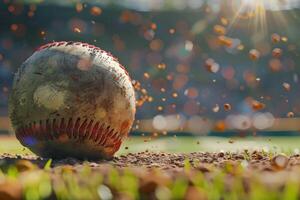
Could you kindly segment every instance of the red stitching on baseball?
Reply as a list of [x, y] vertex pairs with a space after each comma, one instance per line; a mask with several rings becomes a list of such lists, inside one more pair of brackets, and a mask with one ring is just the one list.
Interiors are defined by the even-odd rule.
[[74, 126], [73, 130], [73, 134], [72, 134], [75, 139], [78, 138], [78, 130], [80, 123], [80, 118], [77, 118], [77, 119]]
[[86, 129], [86, 131], [84, 135], [84, 137], [88, 137], [88, 139], [92, 128], [92, 125], [94, 121], [92, 120], [91, 119]]
[[87, 124], [87, 120], [86, 118], [80, 126], [79, 125], [78, 133], [79, 139], [80, 137], [82, 141], [84, 138], [86, 128]]
[[48, 118], [46, 121], [46, 131], [47, 129], [46, 134], [50, 140], [53, 140], [53, 138], [51, 134], [52, 130], [51, 131], [51, 126], [49, 120]]
[[71, 138], [73, 123], [72, 122], [72, 118], [70, 118], [68, 122], [68, 124], [66, 130], [68, 130], [70, 131], [66, 131], [69, 138]]
[[103, 139], [102, 144], [99, 140], [99, 144], [105, 145], [108, 139], [111, 138], [112, 132], [113, 134], [114, 129], [111, 130], [107, 129], [107, 131], [105, 135], [103, 136], [107, 136], [103, 138], [105, 139]]
[[110, 126], [109, 126], [105, 129], [104, 133], [103, 131], [101, 132], [100, 133], [95, 141], [96, 142], [100, 145], [103, 145], [106, 144], [101, 142], [106, 139], [109, 135], [108, 134], [109, 129], [110, 131]]
[[65, 122], [63, 121], [65, 121], [63, 117], [61, 120], [59, 131], [60, 133], [64, 133], [65, 129]]
[[37, 123], [34, 121], [20, 127], [16, 130], [16, 137], [24, 144], [24, 138], [29, 137], [33, 137], [39, 140], [57, 140], [61, 134], [67, 134], [69, 139], [76, 139], [77, 142], [82, 142], [85, 140], [91, 140], [97, 145], [103, 146], [104, 148], [109, 147], [113, 147], [113, 152], [116, 152], [119, 148], [122, 142], [122, 139], [119, 132], [114, 130], [110, 125], [106, 126], [105, 124], [98, 121], [94, 123], [94, 120], [85, 119], [77, 118], [74, 120], [70, 117], [67, 121], [64, 117], [60, 119], [55, 118], [51, 119], [41, 120]]
[[56, 123], [56, 119], [53, 119], [52, 123], [53, 133], [54, 137], [57, 137], [58, 133], [58, 129], [57, 131], [58, 128]]
[[41, 133], [40, 129], [40, 125], [34, 121], [33, 125], [34, 123], [34, 133], [35, 131], [38, 139], [40, 138], [40, 131]]
[[94, 126], [91, 134], [89, 138], [89, 139], [93, 140], [95, 137], [97, 129], [98, 131], [99, 122], [97, 122]]
[[46, 126], [43, 125], [43, 121], [41, 119], [40, 121], [40, 137], [43, 138], [42, 134], [45, 132], [46, 132]]
[[103, 134], [103, 130], [104, 124], [102, 124], [96, 132], [95, 130], [95, 135], [94, 133], [92, 140], [93, 138], [94, 142], [97, 142], [99, 138], [101, 135], [102, 132]]

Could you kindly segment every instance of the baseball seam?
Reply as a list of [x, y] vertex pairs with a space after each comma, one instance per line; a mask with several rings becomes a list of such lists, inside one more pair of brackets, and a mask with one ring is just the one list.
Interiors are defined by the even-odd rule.
[[71, 41], [61, 41], [59, 42], [54, 42], [48, 43], [39, 47], [36, 51], [40, 51], [46, 49], [51, 49], [53, 47], [65, 46], [72, 45], [82, 46], [83, 47], [88, 48], [101, 53], [105, 53], [110, 57], [116, 62], [120, 65], [118, 66], [123, 69], [126, 75], [130, 78], [130, 77], [127, 71], [123, 65], [119, 63], [118, 59], [111, 54], [111, 53], [101, 49], [102, 48], [97, 47], [93, 45], [91, 45], [87, 43]]
[[108, 126], [104, 123], [98, 121], [94, 123], [94, 120], [90, 119], [82, 119], [78, 117], [77, 119], [69, 118], [67, 120], [64, 118], [59, 119], [55, 118], [51, 119], [35, 121], [26, 125], [19, 127], [16, 131], [16, 135], [18, 139], [22, 142], [24, 142], [24, 139], [28, 137], [32, 137], [36, 138], [40, 140], [59, 140], [59, 138], [62, 134], [66, 134], [70, 140], [77, 140], [78, 143], [81, 143], [85, 140], [89, 140], [98, 145], [104, 148], [113, 146], [115, 151], [119, 149], [122, 140], [121, 135], [118, 131], [115, 131], [109, 124]]

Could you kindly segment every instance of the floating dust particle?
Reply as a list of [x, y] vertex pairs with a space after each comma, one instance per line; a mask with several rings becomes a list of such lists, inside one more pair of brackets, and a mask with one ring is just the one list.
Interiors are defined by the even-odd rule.
[[251, 106], [253, 110], [257, 111], [260, 110], [264, 109], [266, 107], [265, 104], [262, 103], [258, 101], [254, 100], [253, 100], [251, 104], [253, 104]]
[[153, 98], [149, 96], [147, 90], [141, 86], [140, 82], [136, 80], [132, 80], [132, 84], [136, 92], [141, 94], [137, 100], [136, 98], [136, 105], [137, 107], [141, 107], [146, 101], [148, 102], [152, 102], [153, 100]]
[[33, 17], [35, 13], [32, 11], [30, 11], [27, 13], [28, 17]]
[[224, 36], [219, 36], [218, 39], [219, 44], [223, 46], [230, 47], [228, 48], [232, 47], [233, 42], [231, 38]]
[[175, 98], [179, 97], [178, 96], [178, 93], [174, 92], [176, 93], [172, 93], [172, 97]]
[[277, 43], [280, 42], [281, 38], [279, 34], [275, 33], [271, 35], [271, 40], [273, 43]]
[[174, 76], [170, 74], [169, 73], [166, 77], [167, 80], [170, 81], [174, 79]]
[[44, 31], [40, 31], [40, 35], [43, 36], [47, 35], [46, 34], [46, 32]]
[[16, 24], [11, 24], [10, 28], [12, 32], [13, 31], [17, 31], [18, 29], [18, 25]]
[[29, 7], [30, 11], [36, 11], [37, 7], [35, 4], [31, 4]]
[[166, 69], [166, 64], [165, 63], [161, 63], [157, 65], [157, 68], [162, 70]]
[[160, 91], [164, 93], [165, 91], [166, 93], [166, 89], [165, 88], [161, 88]]
[[287, 115], [287, 117], [292, 118], [294, 117], [294, 113], [292, 112], [288, 112]]
[[232, 108], [230, 104], [229, 103], [225, 103], [224, 106], [224, 110], [226, 111], [230, 111]]
[[12, 13], [15, 12], [16, 9], [14, 5], [10, 5], [9, 7], [8, 5], [8, 11]]
[[209, 12], [210, 14], [212, 10], [210, 6], [208, 5], [207, 5], [204, 10], [208, 15]]
[[255, 49], [253, 49], [249, 51], [249, 58], [253, 61], [257, 61], [260, 57], [260, 52], [257, 50]]
[[140, 90], [142, 94], [145, 94], [143, 95], [147, 94], [147, 90], [144, 88]]
[[3, 86], [2, 89], [3, 93], [8, 93], [9, 92], [9, 88], [5, 86]]
[[206, 70], [212, 73], [216, 73], [218, 72], [220, 68], [219, 64], [214, 61], [214, 60], [210, 58], [205, 61], [205, 66]]
[[145, 72], [143, 75], [145, 79], [149, 79], [150, 77], [149, 73]]
[[224, 121], [222, 120], [217, 121], [214, 125], [214, 130], [222, 132], [226, 130], [226, 125]]
[[77, 27], [76, 27], [72, 30], [76, 33], [81, 33], [81, 30]]
[[94, 16], [98, 16], [101, 15], [102, 11], [102, 9], [100, 7], [94, 6], [90, 9], [90, 14]]
[[173, 28], [169, 29], [169, 33], [172, 34], [176, 33], [175, 32], [175, 30], [176, 29]]
[[157, 28], [157, 24], [155, 23], [151, 23], [151, 25], [150, 26], [152, 30], [156, 30]]
[[139, 130], [139, 125], [133, 125], [132, 129], [133, 131], [138, 130]]
[[274, 50], [273, 48], [272, 55], [274, 58], [280, 58], [282, 55], [282, 50], [279, 48], [275, 48]]
[[161, 98], [161, 99], [164, 103], [166, 100], [166, 98]]
[[243, 44], [239, 44], [237, 47], [237, 50], [241, 51], [245, 49], [243, 48], [245, 48]]
[[269, 61], [269, 67], [272, 72], [278, 72], [282, 70], [283, 66], [282, 62], [278, 59], [274, 59], [276, 58], [272, 59]]
[[284, 36], [282, 38], [281, 36], [281, 41], [284, 42], [288, 42], [288, 38]]
[[141, 99], [137, 99], [139, 100], [136, 100], [136, 105], [137, 107], [141, 107], [144, 103], [145, 101]]
[[139, 81], [133, 80], [132, 81], [133, 87], [137, 90], [139, 90], [141, 87], [141, 85]]
[[158, 106], [157, 109], [158, 111], [162, 111], [163, 109], [163, 107], [162, 106]]
[[229, 24], [229, 20], [227, 18], [223, 17], [221, 17], [220, 21], [223, 26], [227, 26]]
[[188, 88], [184, 91], [184, 95], [192, 99], [194, 99], [198, 97], [199, 95], [198, 89], [193, 87], [189, 88]]
[[82, 11], [83, 9], [83, 4], [81, 3], [77, 3], [75, 7], [75, 8], [78, 13]]
[[226, 33], [226, 28], [220, 25], [215, 25], [214, 28], [214, 32], [219, 35], [225, 35]]
[[212, 109], [213, 112], [215, 113], [219, 112], [220, 108], [218, 104], [216, 104]]
[[153, 97], [149, 96], [148, 95], [147, 101], [149, 102], [153, 102]]
[[289, 83], [284, 82], [282, 85], [285, 91], [289, 92], [291, 89], [291, 87]]

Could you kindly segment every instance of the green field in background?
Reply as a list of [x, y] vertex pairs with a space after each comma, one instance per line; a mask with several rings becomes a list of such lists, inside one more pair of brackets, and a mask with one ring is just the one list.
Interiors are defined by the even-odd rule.
[[[226, 151], [239, 151], [245, 149], [251, 150], [262, 149], [266, 151], [278, 152], [295, 153], [299, 153], [300, 149], [300, 137], [258, 137], [236, 138], [210, 137], [164, 137], [157, 139], [148, 140], [148, 137], [129, 137], [123, 144], [117, 154], [117, 155], [148, 150], [151, 151], [178, 152], [185, 152], [208, 151], [210, 152], [223, 150]], [[9, 137], [0, 138], [0, 152], [1, 154], [5, 153], [20, 154], [30, 153], [30, 151], [22, 146], [14, 137], [9, 138]]]

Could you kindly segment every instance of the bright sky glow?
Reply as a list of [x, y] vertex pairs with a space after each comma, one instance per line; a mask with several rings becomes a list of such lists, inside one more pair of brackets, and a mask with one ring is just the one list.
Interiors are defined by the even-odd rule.
[[299, 7], [300, 5], [300, 1], [298, 0], [242, 0], [242, 4], [243, 4], [248, 7], [253, 9], [257, 9], [258, 7], [262, 7], [267, 10], [284, 10]]
[[[174, 9], [183, 9], [187, 8], [192, 9], [198, 9], [206, 2], [213, 7], [219, 5], [223, 0], [124, 0], [120, 1], [112, 1], [118, 3], [124, 6], [134, 8], [138, 10], [148, 11], [151, 10], [162, 10], [171, 8]], [[259, 5], [263, 6], [266, 10], [287, 10], [289, 9], [300, 8], [300, 0], [231, 0], [232, 4], [239, 3], [246, 4], [251, 7], [255, 7]]]
[[248, 23], [248, 27], [254, 28], [256, 31], [264, 34], [268, 34], [267, 20], [268, 22], [267, 15], [267, 10], [280, 11], [278, 12], [273, 12], [269, 14], [273, 15], [280, 21], [284, 24], [288, 23], [285, 17], [281, 11], [300, 7], [300, 0], [234, 0], [231, 2], [234, 9], [235, 16], [232, 21], [232, 25], [240, 21], [241, 18], [245, 18], [249, 19], [247, 23]]

